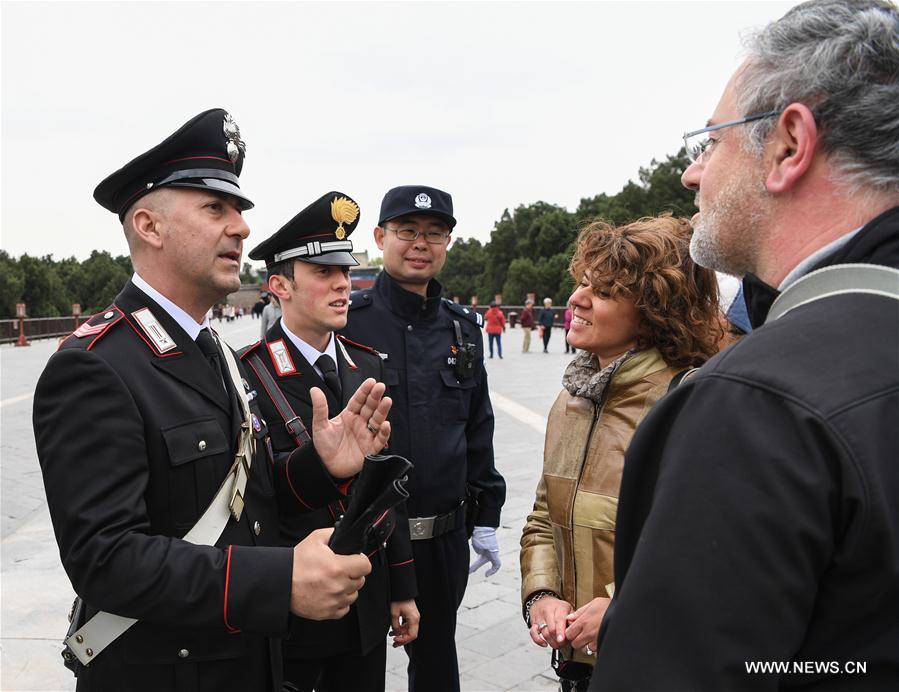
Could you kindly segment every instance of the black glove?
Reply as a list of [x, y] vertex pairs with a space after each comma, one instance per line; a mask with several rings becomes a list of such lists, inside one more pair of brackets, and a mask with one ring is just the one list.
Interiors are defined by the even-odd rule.
[[405, 487], [412, 464], [406, 459], [397, 455], [372, 455], [365, 458], [361, 472], [351, 488], [347, 510], [337, 524], [328, 544], [335, 553], [347, 555], [361, 553], [369, 555], [384, 545], [395, 527], [395, 513], [390, 510], [409, 497]]

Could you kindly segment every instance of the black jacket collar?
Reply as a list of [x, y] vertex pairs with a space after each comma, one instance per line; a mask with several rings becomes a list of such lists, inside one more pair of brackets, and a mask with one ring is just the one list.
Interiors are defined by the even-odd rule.
[[[868, 223], [843, 247], [817, 264], [813, 270], [836, 264], [853, 263], [869, 263], [899, 268], [899, 207], [894, 207], [876, 217]], [[757, 328], [764, 323], [771, 306], [780, 292], [762, 281], [754, 274], [747, 274], [743, 280], [743, 291], [752, 327]]]
[[[196, 343], [162, 307], [129, 280], [123, 289], [116, 298], [114, 305], [120, 309], [151, 352], [160, 356], [137, 324], [133, 312], [147, 307], [177, 345], [175, 349], [152, 360], [155, 366], [199, 392], [215, 403], [228, 413], [233, 414], [231, 402], [223, 384], [209, 365]], [[231, 416], [236, 431], [240, 423]]]
[[437, 314], [441, 302], [442, 286], [435, 278], [430, 281], [427, 288], [427, 297], [423, 298], [418, 294], [405, 290], [385, 271], [381, 271], [376, 280], [374, 290], [392, 312], [402, 318], [411, 321], [432, 320]]

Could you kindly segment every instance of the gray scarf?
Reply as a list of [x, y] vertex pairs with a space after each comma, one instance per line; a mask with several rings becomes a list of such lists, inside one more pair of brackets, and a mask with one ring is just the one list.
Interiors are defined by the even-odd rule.
[[609, 364], [604, 368], [600, 368], [598, 357], [591, 353], [580, 349], [577, 355], [567, 367], [562, 379], [563, 386], [571, 395], [589, 399], [598, 405], [602, 404], [604, 394], [613, 375], [623, 362], [635, 354], [636, 350], [630, 350]]

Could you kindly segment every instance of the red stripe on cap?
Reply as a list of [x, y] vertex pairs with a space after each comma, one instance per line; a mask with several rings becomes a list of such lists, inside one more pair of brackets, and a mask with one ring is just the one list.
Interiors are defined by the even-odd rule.
[[166, 162], [166, 165], [183, 161], [196, 160], [213, 160], [220, 161], [233, 166], [235, 164], [229, 159], [224, 159], [219, 157], [209, 156], [194, 156], [192, 157], [185, 157], [172, 160]]

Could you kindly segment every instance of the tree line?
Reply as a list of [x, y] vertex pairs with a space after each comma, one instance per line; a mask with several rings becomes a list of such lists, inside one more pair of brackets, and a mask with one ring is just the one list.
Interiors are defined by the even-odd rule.
[[488, 242], [484, 245], [476, 239], [455, 240], [448, 251], [446, 264], [440, 276], [447, 296], [458, 296], [464, 304], [475, 294], [481, 304], [486, 304], [499, 292], [506, 304], [522, 305], [528, 292], [536, 292], [538, 303], [544, 297], [552, 297], [554, 304], [564, 305], [574, 286], [568, 268], [578, 233], [588, 223], [599, 218], [615, 224], [624, 224], [646, 216], [653, 216], [668, 211], [677, 216], [690, 216], [695, 212], [694, 193], [681, 186], [680, 176], [689, 164], [682, 148], [676, 155], [669, 155], [662, 163], [653, 159], [647, 167], [639, 169], [638, 182], [630, 181], [615, 195], [600, 194], [590, 198], [583, 198], [573, 213], [559, 206], [542, 202], [519, 206], [511, 213], [507, 208], [495, 225]]
[[[660, 162], [653, 159], [647, 167], [639, 169], [638, 182], [630, 181], [616, 194], [583, 198], [573, 213], [559, 206], [542, 202], [519, 206], [510, 212], [507, 208], [495, 224], [489, 241], [483, 244], [476, 239], [459, 239], [451, 245], [440, 279], [448, 296], [458, 295], [464, 304], [475, 294], [484, 305], [500, 292], [506, 304], [522, 304], [527, 293], [535, 292], [539, 300], [548, 295], [557, 305], [565, 303], [574, 285], [567, 268], [578, 232], [587, 223], [598, 218], [619, 224], [669, 211], [678, 216], [689, 216], [694, 212], [693, 193], [680, 185], [680, 176], [689, 163], [682, 150]], [[84, 315], [94, 314], [109, 305], [133, 272], [131, 262], [127, 255], [113, 256], [105, 251], [93, 251], [88, 259], [79, 262], [75, 257], [55, 261], [51, 255], [33, 257], [26, 254], [16, 260], [0, 249], [0, 318], [15, 317], [15, 303], [26, 302], [29, 316], [70, 316], [73, 303], [80, 303]], [[258, 281], [246, 262], [241, 278], [246, 282]]]
[[50, 317], [71, 315], [73, 303], [80, 303], [83, 315], [88, 315], [100, 311], [110, 304], [133, 272], [129, 256], [112, 256], [107, 251], [95, 251], [86, 260], [80, 261], [73, 257], [55, 261], [52, 256], [35, 257], [25, 254], [17, 259], [9, 256], [8, 252], [0, 251], [0, 315], [4, 318], [15, 317], [15, 303], [26, 302], [28, 316], [33, 317]]
[[[56, 261], [51, 255], [36, 257], [25, 254], [17, 259], [0, 249], [0, 318], [14, 318], [16, 303], [25, 302], [29, 317], [54, 317], [72, 315], [72, 305], [78, 302], [85, 317], [103, 310], [111, 303], [134, 271], [128, 255], [112, 256], [109, 252], [94, 250], [86, 260], [80, 261], [73, 257]], [[247, 261], [240, 276], [243, 283], [259, 283], [259, 278]]]

